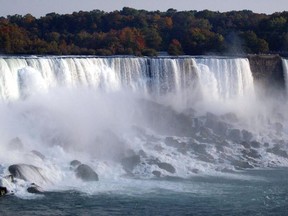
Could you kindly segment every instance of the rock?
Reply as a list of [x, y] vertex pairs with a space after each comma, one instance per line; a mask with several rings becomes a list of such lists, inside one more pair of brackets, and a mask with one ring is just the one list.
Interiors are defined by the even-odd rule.
[[172, 137], [166, 137], [164, 141], [167, 146], [175, 147], [176, 149], [178, 147], [179, 143], [177, 140]]
[[208, 153], [206, 151], [206, 145], [202, 144], [197, 144], [195, 143], [191, 145], [192, 149], [197, 153], [204, 154]]
[[139, 150], [138, 154], [142, 157], [145, 158], [147, 158], [147, 155], [144, 150]]
[[256, 148], [260, 148], [261, 144], [260, 143], [256, 141], [251, 141], [253, 142], [250, 142], [251, 147]]
[[248, 150], [246, 149], [242, 151], [242, 154], [247, 157], [247, 156], [251, 158], [258, 159], [262, 158], [261, 157], [261, 155], [254, 149], [250, 149]]
[[5, 187], [0, 186], [0, 197], [6, 195], [8, 192], [7, 188]]
[[141, 162], [140, 157], [139, 155], [132, 155], [134, 156], [127, 157], [122, 159], [121, 162], [121, 163], [123, 167], [126, 171], [132, 171], [134, 168], [136, 166]]
[[8, 167], [8, 170], [14, 178], [16, 178], [31, 182], [36, 182], [37, 180], [37, 184], [44, 182], [49, 182], [49, 179], [44, 176], [41, 172], [41, 168], [32, 165], [24, 164], [15, 164]]
[[281, 123], [277, 122], [275, 123], [274, 124], [274, 128], [277, 134], [281, 134], [283, 130], [283, 125]]
[[142, 107], [138, 116], [145, 126], [152, 129], [156, 131], [162, 135], [179, 136], [190, 136], [192, 132], [192, 121], [190, 117], [182, 113], [179, 113], [170, 107], [165, 106], [149, 100], [142, 99], [138, 101], [140, 106]]
[[200, 127], [200, 135], [205, 138], [210, 138], [214, 135], [213, 134], [212, 130], [206, 127]]
[[10, 140], [9, 145], [8, 144], [9, 149], [15, 150], [15, 149], [19, 150], [23, 149], [24, 146], [20, 138], [16, 137], [17, 138], [12, 138], [14, 139]]
[[281, 92], [281, 95], [285, 90], [285, 80], [283, 77], [283, 68], [282, 61], [280, 55], [272, 55], [268, 54], [270, 55], [248, 55], [249, 62], [251, 70], [253, 75], [254, 81], [261, 89], [262, 91], [256, 92], [266, 97], [269, 96], [274, 96]]
[[44, 160], [45, 158], [45, 156], [41, 153], [39, 151], [33, 150], [30, 152], [37, 156], [41, 159]]
[[253, 168], [252, 164], [251, 166], [247, 161], [234, 160], [233, 162], [232, 160], [232, 164], [235, 168], [239, 169], [242, 169]]
[[157, 178], [161, 177], [161, 172], [159, 171], [154, 170], [153, 172], [152, 170], [152, 174], [157, 177], [159, 177]]
[[172, 137], [166, 137], [164, 142], [165, 142], [166, 145], [171, 147], [178, 148], [184, 148], [186, 147], [186, 143], [182, 142], [180, 142]]
[[221, 116], [224, 120], [229, 121], [227, 122], [235, 123], [239, 121], [237, 115], [234, 113], [231, 112], [227, 113]]
[[241, 131], [238, 129], [231, 129], [229, 133], [228, 138], [235, 142], [237, 142], [241, 141]]
[[253, 134], [250, 132], [244, 129], [240, 132], [242, 133], [243, 140], [247, 142], [251, 141], [253, 137]]
[[251, 148], [251, 144], [247, 142], [242, 142], [241, 144], [244, 148], [248, 149]]
[[98, 181], [99, 179], [97, 173], [89, 166], [85, 164], [81, 164], [75, 169], [75, 173], [77, 177], [84, 181]]
[[37, 194], [43, 193], [44, 192], [42, 188], [39, 186], [33, 183], [30, 185], [31, 186], [27, 188], [27, 192]]
[[81, 165], [81, 162], [78, 160], [74, 160], [70, 162], [70, 167], [75, 169], [76, 168], [80, 165]]
[[159, 168], [167, 171], [168, 172], [172, 173], [172, 174], [176, 172], [175, 168], [170, 164], [169, 163], [161, 162], [159, 163], [157, 163], [157, 164]]
[[279, 156], [286, 158], [288, 158], [288, 155], [286, 151], [280, 149], [280, 146], [277, 145], [272, 148], [267, 149], [267, 152], [272, 153]]

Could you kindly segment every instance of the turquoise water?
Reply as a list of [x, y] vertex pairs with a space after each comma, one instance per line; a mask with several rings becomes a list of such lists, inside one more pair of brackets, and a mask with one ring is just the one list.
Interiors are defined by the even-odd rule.
[[[254, 170], [242, 172], [237, 176], [240, 178], [230, 177], [195, 177], [189, 180], [177, 179], [145, 180], [135, 179], [135, 184], [143, 183], [143, 187], [150, 181], [154, 188], [145, 192], [145, 188], [141, 188], [141, 190], [127, 193], [114, 191], [101, 192], [93, 194], [89, 194], [77, 191], [48, 192], [43, 195], [31, 198], [20, 198], [13, 196], [5, 197], [0, 199], [0, 215], [22, 215], [20, 216], [29, 215], [288, 215], [288, 169], [269, 169], [267, 170]], [[160, 185], [170, 185], [169, 189]]]

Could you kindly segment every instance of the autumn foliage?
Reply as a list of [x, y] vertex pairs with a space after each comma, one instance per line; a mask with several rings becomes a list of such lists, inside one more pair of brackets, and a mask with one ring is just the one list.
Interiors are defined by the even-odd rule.
[[16, 15], [0, 18], [0, 54], [25, 54], [78, 55], [82, 54], [90, 55], [155, 55], [162, 50], [172, 55], [224, 54], [263, 53], [273, 53], [288, 54], [288, 12], [276, 13], [270, 15], [253, 13], [247, 10], [221, 13], [206, 10], [202, 11], [177, 11], [171, 8], [165, 12], [156, 11], [152, 12], [125, 7], [121, 11], [105, 12], [98, 10], [62, 15], [51, 13], [39, 18], [35, 18], [30, 13], [24, 16]]

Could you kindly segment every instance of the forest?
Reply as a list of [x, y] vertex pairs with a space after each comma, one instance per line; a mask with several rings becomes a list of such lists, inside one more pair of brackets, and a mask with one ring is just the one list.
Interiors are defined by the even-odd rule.
[[62, 15], [53, 13], [37, 18], [30, 14], [24, 15], [13, 15], [5, 17], [0, 17], [0, 54], [55, 55], [125, 55], [148, 56], [157, 56], [161, 51], [173, 55], [194, 55], [215, 54], [219, 55], [230, 54], [236, 55], [247, 54], [268, 54], [275, 53], [288, 56], [288, 12], [275, 13], [270, 15], [254, 13], [248, 10], [224, 12], [215, 12], [207, 10], [201, 11], [178, 11], [174, 9], [169, 9], [165, 12], [138, 10], [132, 8], [124, 7], [121, 11], [106, 12], [98, 10], [87, 12], [82, 11]]

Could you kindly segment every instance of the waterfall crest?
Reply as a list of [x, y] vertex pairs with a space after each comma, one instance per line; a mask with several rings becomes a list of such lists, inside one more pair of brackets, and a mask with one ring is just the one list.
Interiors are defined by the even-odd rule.
[[11, 100], [29, 96], [29, 94], [48, 91], [53, 88], [58, 87], [74, 88], [75, 87], [86, 87], [108, 91], [126, 90], [158, 98], [167, 97], [178, 98], [180, 103], [186, 105], [197, 96], [201, 95], [202, 99], [215, 100], [227, 100], [237, 98], [243, 96], [254, 94], [253, 79], [248, 60], [244, 58], [214, 58], [210, 57], [204, 58], [189, 57], [181, 58], [155, 58], [117, 57], [105, 58], [85, 57], [3, 57], [0, 60], [0, 96], [2, 100]]

